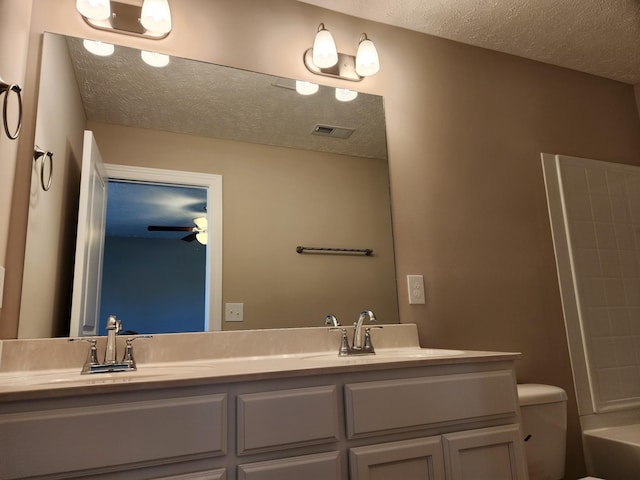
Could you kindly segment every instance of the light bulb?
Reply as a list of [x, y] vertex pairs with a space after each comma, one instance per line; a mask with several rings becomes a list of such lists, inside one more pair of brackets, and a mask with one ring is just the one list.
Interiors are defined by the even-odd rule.
[[84, 48], [94, 55], [101, 56], [109, 56], [113, 53], [115, 49], [113, 44], [93, 40], [89, 40], [85, 39], [83, 43]]
[[316, 93], [319, 89], [319, 85], [311, 82], [306, 81], [302, 81], [296, 80], [296, 90], [298, 94], [305, 95], [311, 95]]
[[94, 20], [105, 20], [109, 18], [111, 14], [110, 9], [110, 0], [76, 0], [76, 7], [79, 13], [85, 17]]
[[338, 55], [334, 39], [329, 31], [325, 29], [323, 24], [320, 24], [319, 29], [316, 35], [313, 47], [313, 63], [320, 68], [329, 68], [335, 65], [338, 61]]
[[147, 30], [154, 33], [163, 34], [169, 33], [172, 27], [172, 23], [170, 9], [167, 0], [144, 0], [142, 7], [140, 21], [143, 27]]
[[359, 44], [356, 56], [356, 73], [361, 76], [364, 77], [373, 75], [379, 71], [380, 67], [378, 53], [374, 43], [363, 34], [362, 38]]
[[336, 88], [335, 91], [335, 96], [337, 100], [344, 102], [348, 102], [354, 100], [357, 96], [358, 94], [359, 93], [353, 90], [342, 88]]
[[170, 59], [169, 55], [164, 54], [156, 52], [146, 51], [142, 50], [141, 53], [141, 57], [145, 63], [151, 66], [160, 68], [165, 66], [169, 64]]

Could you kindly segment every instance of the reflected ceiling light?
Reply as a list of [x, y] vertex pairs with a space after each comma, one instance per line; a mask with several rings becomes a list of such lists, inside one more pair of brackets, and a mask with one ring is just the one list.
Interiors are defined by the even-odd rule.
[[84, 39], [83, 44], [84, 48], [91, 53], [98, 56], [109, 56], [114, 53], [115, 48], [113, 44], [92, 40]]
[[144, 0], [142, 6], [140, 19], [140, 23], [145, 27], [147, 31], [159, 34], [167, 34], [171, 31], [172, 23], [170, 9], [167, 0]]
[[357, 74], [363, 77], [374, 75], [379, 71], [380, 67], [378, 53], [374, 44], [364, 33], [361, 37], [356, 56], [356, 70]]
[[172, 28], [172, 20], [168, 0], [146, 0], [134, 2], [130, 0], [76, 0], [76, 8], [87, 24], [97, 29], [122, 33], [154, 39], [160, 39], [166, 37]]
[[107, 20], [111, 15], [110, 0], [76, 0], [76, 7], [79, 13], [85, 17], [95, 20]]
[[304, 52], [303, 60], [307, 69], [315, 74], [353, 81], [361, 81], [364, 77], [373, 75], [379, 71], [380, 65], [377, 50], [373, 42], [363, 33], [360, 38], [356, 56], [341, 53], [337, 52], [333, 38], [322, 22], [318, 28], [313, 47]]
[[353, 100], [358, 96], [358, 92], [353, 90], [342, 88], [336, 88], [335, 91], [335, 96], [337, 100], [344, 102], [348, 102]]
[[165, 66], [169, 64], [170, 59], [169, 55], [164, 54], [156, 52], [146, 51], [142, 50], [141, 53], [141, 57], [144, 62], [151, 66], [160, 68]]
[[316, 93], [319, 89], [319, 85], [315, 83], [304, 81], [296, 80], [296, 90], [298, 94], [305, 95], [311, 95]]

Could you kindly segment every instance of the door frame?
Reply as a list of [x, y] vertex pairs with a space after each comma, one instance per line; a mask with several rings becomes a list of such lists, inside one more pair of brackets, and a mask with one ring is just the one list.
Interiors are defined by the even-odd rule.
[[222, 175], [212, 174], [122, 165], [104, 163], [109, 180], [139, 181], [140, 182], [165, 184], [192, 187], [207, 188], [208, 239], [206, 251], [206, 264], [205, 327], [205, 331], [222, 331], [222, 240]]

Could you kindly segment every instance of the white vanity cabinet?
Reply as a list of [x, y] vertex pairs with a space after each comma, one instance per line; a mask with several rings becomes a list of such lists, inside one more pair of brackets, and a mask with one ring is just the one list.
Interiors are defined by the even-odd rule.
[[346, 360], [338, 366], [294, 368], [288, 371], [236, 375], [184, 376], [149, 382], [132, 383], [96, 377], [80, 387], [21, 392], [0, 396], [0, 476], [3, 480], [79, 478], [89, 479], [240, 480], [423, 480], [526, 480], [513, 361], [515, 356], [506, 354], [453, 361], [370, 363]]
[[[392, 480], [402, 478], [421, 480], [467, 480], [472, 479], [495, 480], [523, 480], [527, 478], [526, 462], [518, 423], [509, 423], [508, 419], [516, 414], [517, 408], [513, 393], [513, 376], [509, 369], [491, 371], [458, 373], [351, 384], [345, 385], [347, 436], [351, 439], [420, 430], [433, 430], [448, 433], [402, 441], [381, 443], [349, 449], [351, 480]], [[463, 428], [465, 424], [493, 423], [501, 418], [508, 420], [506, 424], [468, 430]]]

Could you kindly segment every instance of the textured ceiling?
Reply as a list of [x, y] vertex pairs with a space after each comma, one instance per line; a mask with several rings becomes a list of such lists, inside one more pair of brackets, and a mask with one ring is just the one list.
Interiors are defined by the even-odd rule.
[[396, 26], [572, 69], [632, 84], [640, 83], [640, 1], [636, 0], [298, 0], [306, 3], [366, 19]]
[[[106, 57], [93, 56], [84, 48], [80, 39], [68, 37], [67, 41], [87, 119], [100, 122], [217, 138], [374, 158], [386, 158], [386, 133], [382, 97], [362, 94], [349, 103], [336, 100], [334, 88], [322, 87], [315, 95], [305, 96], [297, 94], [292, 80], [172, 56], [168, 67], [152, 68], [141, 60], [139, 50], [117, 46], [113, 55]], [[353, 129], [353, 134], [347, 139], [310, 135], [316, 124]]]

